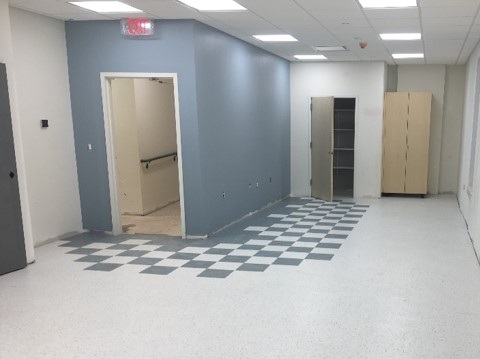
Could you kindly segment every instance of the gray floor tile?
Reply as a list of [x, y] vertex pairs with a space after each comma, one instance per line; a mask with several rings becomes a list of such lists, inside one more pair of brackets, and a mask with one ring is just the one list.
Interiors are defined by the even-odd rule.
[[107, 249], [116, 250], [130, 250], [135, 247], [137, 246], [135, 245], [121, 244], [117, 244], [115, 245], [110, 247]]
[[197, 277], [216, 278], [225, 278], [234, 272], [230, 270], [220, 270], [210, 269], [206, 269], [206, 270], [199, 274]]
[[215, 264], [215, 262], [209, 261], [199, 261], [191, 260], [182, 266], [182, 267], [193, 268], [208, 268], [214, 264]]
[[[238, 249], [247, 250], [260, 250], [264, 248], [266, 246], [260, 245], [243, 245]], [[289, 243], [288, 245], [290, 245], [290, 243], [289, 242], [285, 242], [285, 243]], [[277, 244], [277, 242], [274, 243]]]
[[89, 255], [99, 251], [101, 249], [83, 248], [77, 248], [77, 249], [67, 252], [69, 254], [76, 254]]
[[127, 256], [136, 257], [140, 257], [150, 252], [147, 251], [137, 250], [128, 250], [123, 252], [117, 255], [120, 256]]
[[141, 273], [153, 274], [158, 275], [167, 275], [177, 269], [176, 267], [166, 267], [156, 266], [152, 266], [142, 271]]
[[140, 257], [142, 258], [137, 258], [132, 261], [131, 261], [127, 264], [140, 265], [149, 265], [151, 266], [158, 263], [160, 260], [161, 259], [153, 258], [146, 258]]
[[275, 265], [284, 265], [297, 266], [304, 260], [300, 259], [283, 258], [279, 258], [274, 262], [272, 263]]
[[307, 247], [291, 247], [286, 250], [289, 252], [296, 252], [309, 253], [311, 252], [313, 248]]
[[334, 239], [345, 239], [349, 236], [348, 235], [338, 234], [328, 234], [324, 237], [326, 238], [329, 239], [327, 238]]
[[245, 263], [237, 269], [237, 271], [241, 271], [258, 272], [262, 272], [266, 270], [269, 266], [270, 265], [255, 264]]
[[226, 249], [216, 248], [212, 248], [205, 252], [207, 254], [223, 255], [227, 255], [233, 251], [233, 249]]
[[121, 266], [122, 266], [122, 264], [104, 263], [99, 263], [84, 269], [87, 270], [100, 271], [109, 272]]
[[276, 251], [259, 251], [253, 256], [260, 257], [268, 257], [277, 258], [284, 252]]
[[315, 247], [320, 248], [338, 249], [341, 247], [341, 244], [333, 243], [320, 243]]
[[77, 259], [76, 262], [85, 262], [98, 263], [106, 259], [111, 258], [106, 256], [87, 255], [87, 256]]
[[219, 261], [222, 262], [228, 262], [239, 263], [243, 263], [247, 261], [250, 257], [246, 256], [234, 256], [228, 255], [226, 256]]
[[191, 260], [198, 256], [200, 254], [190, 253], [176, 253], [168, 257], [170, 259], [176, 259], [187, 260]]
[[329, 261], [335, 256], [332, 254], [326, 254], [310, 253], [306, 258], [306, 259], [313, 260], [325, 260]]

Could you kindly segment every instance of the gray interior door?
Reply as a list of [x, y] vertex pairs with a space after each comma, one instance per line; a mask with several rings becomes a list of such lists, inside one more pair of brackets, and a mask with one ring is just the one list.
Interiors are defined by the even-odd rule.
[[333, 198], [333, 157], [334, 105], [334, 97], [316, 97], [312, 98], [311, 115], [311, 196], [320, 199], [331, 202]]
[[9, 96], [7, 82], [6, 68], [4, 64], [0, 64], [0, 275], [26, 267], [26, 257], [21, 209], [16, 167], [11, 115], [9, 101]]

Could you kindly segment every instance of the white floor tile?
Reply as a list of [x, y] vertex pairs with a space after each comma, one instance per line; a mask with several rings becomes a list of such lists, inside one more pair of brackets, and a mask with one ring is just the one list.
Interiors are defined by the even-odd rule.
[[187, 247], [179, 251], [179, 253], [186, 253], [201, 254], [209, 250], [211, 248], [207, 247]]
[[267, 227], [251, 226], [246, 228], [243, 230], [248, 231], [260, 232], [265, 231], [269, 228]]
[[[255, 255], [258, 251], [259, 250], [247, 250], [237, 249], [228, 254], [232, 256], [251, 256]], [[264, 250], [263, 248], [262, 250]]]
[[235, 270], [239, 268], [243, 263], [222, 262], [218, 262], [214, 264], [208, 269], [225, 270]]
[[149, 242], [150, 242], [150, 240], [134, 239], [129, 239], [120, 243], [120, 244], [135, 245], [143, 245]]
[[271, 265], [277, 258], [275, 257], [252, 257], [245, 262], [246, 263], [250, 264], [254, 264]]

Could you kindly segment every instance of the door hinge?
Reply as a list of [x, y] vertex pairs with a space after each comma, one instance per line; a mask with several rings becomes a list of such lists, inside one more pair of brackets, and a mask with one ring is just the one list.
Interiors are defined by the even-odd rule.
[[311, 141], [310, 143], [310, 149], [314, 148], [313, 147], [313, 145]]
[[310, 179], [310, 186], [312, 186], [312, 179]]
[[313, 105], [311, 102], [310, 107], [310, 111], [313, 111]]

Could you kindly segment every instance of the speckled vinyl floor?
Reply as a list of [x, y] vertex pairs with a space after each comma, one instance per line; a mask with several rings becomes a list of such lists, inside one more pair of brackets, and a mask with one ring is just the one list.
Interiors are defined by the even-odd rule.
[[[388, 198], [360, 203], [370, 206], [345, 238], [329, 238], [327, 243], [341, 243], [340, 248], [321, 248], [334, 256], [329, 260], [304, 259], [297, 265], [269, 265], [266, 270], [258, 272], [235, 270], [224, 279], [198, 276], [205, 268], [179, 267], [167, 275], [141, 273], [142, 264], [121, 265], [110, 271], [84, 270], [95, 263], [77, 261], [86, 254], [69, 254], [65, 252], [85, 247], [66, 247], [64, 242], [52, 243], [36, 249], [36, 263], [23, 270], [0, 277], [0, 358], [290, 358], [463, 358], [480, 358], [480, 270], [454, 196], [441, 196], [426, 199]], [[242, 243], [247, 235], [257, 237], [271, 224], [284, 224], [289, 221], [263, 222], [261, 215], [231, 228], [219, 237], [234, 239], [235, 230]], [[88, 235], [90, 243], [102, 243], [104, 236]], [[316, 247], [326, 240], [318, 237]], [[275, 210], [269, 214], [286, 214]], [[251, 252], [249, 258], [258, 257]]]

